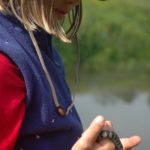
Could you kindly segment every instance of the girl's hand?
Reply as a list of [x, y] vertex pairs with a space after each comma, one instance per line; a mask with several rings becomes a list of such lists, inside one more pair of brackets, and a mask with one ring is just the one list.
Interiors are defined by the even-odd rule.
[[130, 150], [135, 147], [139, 144], [140, 144], [141, 140], [142, 139], [138, 136], [131, 136], [133, 137], [125, 138], [120, 139], [123, 146], [124, 150]]
[[72, 150], [114, 150], [115, 148], [114, 144], [109, 140], [105, 139], [98, 143], [97, 141], [96, 143], [96, 140], [99, 134], [102, 129], [106, 129], [106, 127], [109, 131], [108, 127], [109, 128], [108, 126], [110, 126], [110, 130], [112, 130], [112, 127], [110, 122], [109, 121], [105, 121], [105, 119], [101, 116], [99, 116], [94, 119], [94, 120], [88, 128], [82, 135], [77, 142], [73, 145]]
[[[106, 129], [109, 130], [113, 130], [111, 123], [112, 122], [106, 121], [105, 121], [104, 117], [100, 116], [97, 116], [88, 128], [82, 135], [79, 139], [73, 146], [71, 150], [115, 150], [115, 145], [109, 139], [105, 139], [99, 142], [96, 142], [96, 140], [101, 130], [108, 128]], [[134, 147], [140, 143], [140, 138], [137, 136], [133, 136], [135, 137], [125, 138], [121, 139], [122, 145], [123, 143], [124, 150], [130, 150]]]

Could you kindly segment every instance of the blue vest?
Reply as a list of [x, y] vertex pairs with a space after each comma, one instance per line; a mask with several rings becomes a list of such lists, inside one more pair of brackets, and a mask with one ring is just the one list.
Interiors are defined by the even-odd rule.
[[[14, 63], [18, 66], [22, 74], [25, 81], [26, 89], [26, 95], [25, 99], [26, 107], [26, 111], [23, 123], [14, 149], [17, 150], [70, 150], [72, 146], [81, 134], [83, 129], [80, 120], [74, 106], [67, 116], [62, 117], [57, 114], [55, 106], [52, 97], [51, 90], [40, 63], [31, 40], [28, 33], [23, 26], [18, 20], [11, 16], [7, 16], [0, 13], [0, 51], [4, 53], [11, 58]], [[58, 99], [61, 105], [66, 109], [70, 105], [71, 101], [71, 97], [70, 92], [65, 79], [64, 68], [62, 61], [56, 50], [51, 43], [51, 36], [47, 34], [44, 31], [40, 30], [34, 33], [45, 61], [46, 66], [51, 77], [55, 88]]]

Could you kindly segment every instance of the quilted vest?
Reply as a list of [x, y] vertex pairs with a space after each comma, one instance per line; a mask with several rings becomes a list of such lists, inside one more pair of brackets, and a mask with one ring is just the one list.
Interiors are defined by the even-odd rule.
[[[42, 68], [29, 35], [22, 24], [14, 17], [6, 15], [0, 13], [0, 51], [6, 54], [19, 68], [23, 76], [25, 82], [26, 88], [26, 98], [25, 96], [26, 111], [25, 115], [17, 141], [14, 149], [17, 150], [70, 150], [72, 146], [81, 134], [83, 129], [79, 118], [75, 108], [73, 107], [69, 114], [63, 117], [60, 116], [56, 111], [52, 96], [50, 87]], [[35, 37], [39, 46], [47, 68], [53, 82], [59, 102], [66, 109], [70, 105], [71, 101], [71, 94], [65, 79], [64, 67], [61, 59], [56, 49], [51, 45], [52, 37], [46, 33], [42, 30], [34, 32]]]

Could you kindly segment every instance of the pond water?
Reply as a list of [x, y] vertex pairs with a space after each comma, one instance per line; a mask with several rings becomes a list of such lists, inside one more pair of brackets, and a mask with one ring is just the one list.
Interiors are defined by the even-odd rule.
[[103, 91], [97, 89], [93, 91], [91, 90], [86, 91], [76, 94], [75, 100], [76, 98], [75, 104], [81, 118], [84, 128], [88, 127], [88, 126], [93, 119], [94, 118], [98, 115], [103, 115], [106, 119], [111, 120], [116, 131], [120, 137], [127, 137], [133, 135], [140, 135], [142, 139], [142, 143], [136, 148], [134, 149], [139, 150], [149, 150], [150, 148], [149, 144], [150, 142], [150, 128], [149, 130], [150, 124], [150, 91], [125, 91], [118, 92], [118, 91], [113, 92], [108, 90], [108, 92], [106, 89]]

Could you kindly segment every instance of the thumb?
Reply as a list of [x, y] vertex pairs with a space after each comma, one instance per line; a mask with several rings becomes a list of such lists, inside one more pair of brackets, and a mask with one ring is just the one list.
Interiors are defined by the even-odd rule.
[[93, 144], [96, 140], [97, 136], [98, 136], [102, 128], [104, 127], [105, 123], [104, 117], [100, 116], [97, 116], [92, 122], [90, 125], [82, 135], [82, 139], [88, 143], [89, 143]]
[[142, 139], [138, 136], [133, 136], [129, 138], [122, 138], [121, 141], [122, 144], [124, 149], [125, 150], [131, 149], [135, 147], [140, 144], [141, 140]]

